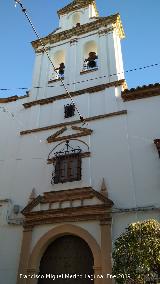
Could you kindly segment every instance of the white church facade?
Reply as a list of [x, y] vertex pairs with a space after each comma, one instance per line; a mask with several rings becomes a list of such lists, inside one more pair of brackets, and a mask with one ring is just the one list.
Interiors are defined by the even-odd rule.
[[[49, 277], [37, 279], [36, 275], [61, 275], [61, 278], [56, 278], [53, 283], [82, 284], [108, 284], [114, 281], [106, 275], [112, 275], [112, 248], [116, 239], [130, 223], [150, 219], [160, 220], [159, 210], [160, 204], [160, 131], [158, 122], [160, 118], [159, 106], [160, 100], [160, 84], [150, 85], [128, 90], [124, 75], [123, 63], [121, 49], [121, 41], [125, 36], [119, 13], [106, 17], [100, 17], [94, 0], [76, 0], [58, 11], [59, 19], [59, 27], [56, 31], [41, 39], [56, 69], [55, 73], [53, 67], [44, 50], [40, 40], [32, 42], [35, 53], [35, 64], [33, 72], [33, 81], [31, 90], [23, 97], [0, 98], [0, 235], [0, 280], [6, 284], [47, 284], [54, 280]], [[74, 277], [63, 279], [64, 275], [78, 275], [76, 281]], [[94, 279], [89, 278], [89, 275], [95, 275]], [[64, 84], [68, 91], [64, 90]]]

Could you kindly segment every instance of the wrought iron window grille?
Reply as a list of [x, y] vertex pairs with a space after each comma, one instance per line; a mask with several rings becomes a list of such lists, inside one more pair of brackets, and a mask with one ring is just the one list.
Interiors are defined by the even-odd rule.
[[73, 104], [68, 104], [64, 106], [64, 117], [67, 118], [71, 117], [75, 115], [75, 105]]
[[55, 184], [69, 182], [81, 180], [81, 155], [80, 155], [82, 151], [80, 147], [74, 148], [71, 146], [69, 140], [67, 140], [64, 148], [63, 149], [59, 151], [54, 153], [54, 156], [56, 159], [54, 172], [52, 173], [52, 177], [51, 184], [53, 185]]

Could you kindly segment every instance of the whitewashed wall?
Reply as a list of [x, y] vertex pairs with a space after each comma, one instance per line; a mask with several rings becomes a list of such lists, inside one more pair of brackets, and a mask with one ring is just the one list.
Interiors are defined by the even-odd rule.
[[[156, 97], [124, 103], [121, 99], [121, 87], [112, 87], [101, 92], [74, 97], [75, 102], [84, 117], [89, 117], [127, 109], [128, 115], [117, 116], [91, 122], [86, 126], [94, 131], [92, 135], [81, 139], [90, 145], [91, 157], [83, 159], [82, 168], [82, 181], [68, 183], [52, 186], [50, 182], [53, 166], [48, 165], [46, 161], [49, 153], [56, 144], [48, 144], [46, 139], [59, 129], [56, 129], [20, 136], [19, 131], [46, 126], [72, 120], [72, 119], [64, 119], [64, 106], [71, 101], [69, 99], [61, 100], [42, 106], [38, 105], [25, 110], [22, 104], [26, 102], [58, 95], [65, 93], [60, 82], [51, 83], [56, 87], [48, 89], [49, 70], [50, 66], [45, 54], [36, 54], [35, 65], [33, 75], [33, 86], [47, 86], [38, 90], [33, 88], [29, 98], [4, 105], [7, 112], [0, 111], [0, 199], [10, 199], [13, 205], [18, 203], [22, 209], [27, 204], [29, 195], [34, 187], [39, 195], [46, 191], [60, 190], [78, 187], [90, 186], [99, 191], [104, 176], [108, 189], [109, 197], [118, 208], [129, 208], [143, 206], [159, 206], [160, 200], [160, 160], [153, 140], [160, 137], [160, 131], [158, 122], [160, 118], [159, 106], [160, 98]], [[61, 46], [53, 45], [49, 54], [62, 48], [66, 50], [66, 60], [65, 83], [71, 83], [106, 75], [105, 78], [68, 86], [69, 91], [79, 90], [104, 83], [108, 83], [123, 78], [123, 74], [112, 76], [108, 75], [123, 71], [123, 65], [119, 39], [115, 31], [100, 37], [97, 32], [93, 35], [92, 33], [79, 38], [77, 44], [70, 46], [70, 42], [63, 42]], [[15, 284], [21, 246], [22, 230], [21, 226], [7, 224], [7, 213], [5, 219], [0, 217], [0, 276], [5, 284]], [[148, 218], [160, 219], [157, 211], [144, 213], [113, 214], [113, 242], [129, 223]], [[94, 40], [97, 44], [99, 60], [99, 69], [91, 74], [81, 75], [83, 61], [83, 47], [88, 40]], [[100, 237], [97, 228], [97, 224], [81, 222], [76, 224], [88, 230], [95, 238], [100, 243]], [[34, 229], [32, 247], [40, 236], [53, 226]], [[4, 205], [2, 205], [0, 213], [4, 215]], [[73, 118], [78, 120], [78, 114]]]
[[[51, 104], [33, 107], [25, 111], [22, 106], [23, 100], [5, 105], [10, 112], [15, 114], [15, 120], [8, 112], [0, 112], [0, 143], [1, 147], [0, 156], [0, 199], [6, 198], [12, 200], [13, 204], [18, 204], [23, 208], [26, 204], [30, 193], [33, 187], [37, 189], [37, 194], [43, 194], [44, 191], [59, 190], [84, 186], [90, 186], [99, 191], [103, 176], [105, 178], [108, 188], [110, 200], [112, 199], [116, 207], [123, 208], [143, 207], [148, 206], [159, 206], [160, 196], [160, 181], [159, 177], [160, 165], [160, 160], [155, 146], [153, 142], [154, 139], [160, 137], [160, 131], [157, 122], [160, 119], [159, 108], [160, 97], [156, 97], [124, 103], [114, 95], [114, 87], [92, 95], [87, 94], [75, 98], [84, 116], [92, 116], [117, 111], [123, 109], [127, 109], [128, 115], [113, 117], [88, 123], [87, 127], [93, 129], [93, 133], [90, 137], [80, 138], [90, 146], [91, 158], [83, 158], [82, 169], [82, 180], [77, 182], [68, 183], [52, 186], [50, 182], [53, 165], [47, 165], [46, 160], [49, 152], [55, 144], [48, 144], [45, 139], [57, 130], [51, 130], [23, 136], [19, 136], [19, 131], [23, 129], [39, 127], [59, 123], [64, 121], [63, 106], [68, 100], [61, 100]], [[8, 225], [6, 220], [5, 226], [1, 221], [1, 245], [3, 252], [0, 256], [0, 261], [4, 263], [0, 268], [0, 272], [3, 276], [6, 284], [16, 283], [9, 279], [16, 279], [16, 270], [18, 266], [21, 239], [22, 227]], [[159, 212], [157, 212], [113, 214], [113, 240], [120, 234], [129, 223], [148, 218], [155, 218], [159, 219]], [[8, 238], [4, 238], [5, 234]], [[6, 270], [7, 274], [5, 278]]]

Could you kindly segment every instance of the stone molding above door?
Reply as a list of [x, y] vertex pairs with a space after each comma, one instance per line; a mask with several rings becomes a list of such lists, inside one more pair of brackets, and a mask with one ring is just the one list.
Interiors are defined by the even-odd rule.
[[73, 222], [91, 220], [107, 221], [111, 222], [111, 217], [110, 213], [113, 203], [110, 199], [99, 192], [94, 190], [92, 187], [85, 187], [81, 188], [78, 188], [59, 191], [45, 192], [42, 196], [40, 195], [34, 199], [23, 209], [22, 213], [25, 217], [24, 224], [24, 228], [35, 227], [33, 226], [44, 224], [49, 224], [67, 222]]

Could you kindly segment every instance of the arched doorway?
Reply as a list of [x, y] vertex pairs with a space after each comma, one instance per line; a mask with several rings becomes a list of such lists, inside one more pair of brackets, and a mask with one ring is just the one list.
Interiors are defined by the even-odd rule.
[[38, 284], [48, 284], [52, 282], [55, 276], [54, 284], [64, 284], [62, 283], [69, 284], [89, 284], [94, 283], [92, 275], [94, 274], [93, 269], [94, 261], [92, 253], [88, 245], [84, 240], [77, 236], [71, 235], [66, 235], [61, 237], [60, 237], [55, 240], [49, 245], [44, 253], [40, 262], [40, 276], [44, 275], [44, 280], [43, 278], [38, 280]]

